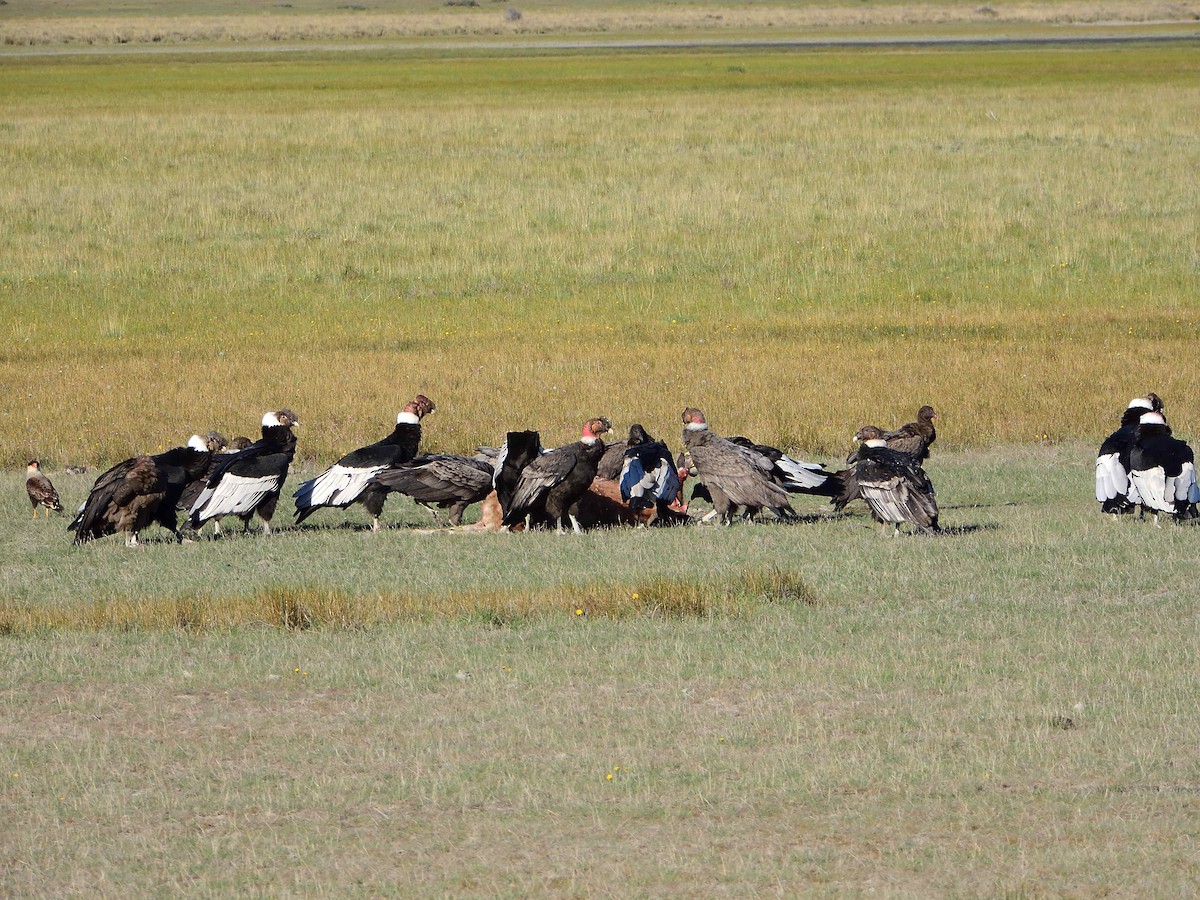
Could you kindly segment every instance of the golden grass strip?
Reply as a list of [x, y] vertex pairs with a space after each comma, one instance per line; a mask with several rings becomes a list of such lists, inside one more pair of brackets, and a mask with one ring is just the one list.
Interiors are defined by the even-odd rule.
[[314, 628], [344, 630], [415, 621], [454, 620], [501, 626], [550, 617], [621, 619], [634, 618], [702, 618], [746, 615], [762, 603], [817, 604], [816, 593], [800, 574], [775, 567], [736, 573], [728, 579], [654, 576], [638, 582], [620, 584], [601, 581], [559, 585], [534, 591], [500, 588], [422, 595], [404, 591], [356, 594], [329, 586], [273, 586], [237, 597], [214, 597], [196, 593], [181, 596], [100, 598], [77, 604], [48, 605], [37, 602], [0, 600], [0, 635], [18, 635], [50, 630], [207, 630], [257, 626], [295, 630]]

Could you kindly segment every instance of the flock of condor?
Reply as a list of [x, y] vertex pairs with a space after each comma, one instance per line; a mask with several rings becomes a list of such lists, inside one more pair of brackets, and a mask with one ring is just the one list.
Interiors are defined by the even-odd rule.
[[[422, 419], [437, 408], [431, 399], [419, 394], [400, 412], [390, 435], [350, 453], [294, 491], [296, 523], [301, 523], [321, 509], [363, 504], [377, 532], [387, 495], [403, 493], [433, 512], [448, 510], [449, 525], [457, 528], [468, 505], [482, 503], [478, 530], [582, 529], [623, 525], [674, 525], [717, 519], [723, 524], [754, 519], [765, 511], [782, 522], [796, 520], [790, 494], [826, 496], [837, 510], [862, 499], [876, 522], [898, 534], [902, 523], [927, 534], [939, 531], [936, 493], [923, 467], [936, 436], [934, 408], [922, 406], [915, 421], [888, 433], [872, 425], [861, 428], [847, 467], [836, 472], [742, 437], [722, 438], [711, 429], [702, 411], [691, 406], [683, 411], [682, 453], [676, 455], [635, 423], [626, 439], [605, 444], [602, 438], [613, 426], [602, 416], [583, 422], [579, 441], [551, 450], [542, 448], [538, 431], [510, 431], [500, 448], [480, 448], [474, 457], [419, 453]], [[77, 544], [121, 532], [132, 547], [143, 529], [156, 522], [182, 541], [196, 538], [209, 521], [219, 536], [223, 517], [238, 517], [246, 530], [256, 515], [267, 535], [296, 449], [297, 414], [286, 408], [263, 415], [261, 440], [236, 439], [232, 450], [215, 430], [164, 453], [132, 457], [101, 474], [69, 527]], [[1096, 495], [1104, 512], [1118, 515], [1138, 510], [1180, 518], [1193, 517], [1199, 497], [1191, 448], [1172, 436], [1155, 393], [1129, 403], [1119, 429], [1104, 442], [1096, 462]], [[34, 509], [62, 510], [57, 492], [35, 459], [28, 464], [27, 492]], [[689, 515], [683, 492], [686, 480], [695, 479], [691, 497], [708, 499], [713, 509], [700, 519]]]

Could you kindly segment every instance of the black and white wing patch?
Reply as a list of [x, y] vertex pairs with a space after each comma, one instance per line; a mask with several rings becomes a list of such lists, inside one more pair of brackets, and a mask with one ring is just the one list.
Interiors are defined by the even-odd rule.
[[345, 508], [359, 498], [372, 478], [392, 467], [388, 464], [362, 467], [353, 467], [335, 464], [316, 477], [302, 483], [294, 493], [297, 510], [301, 511], [323, 507]]
[[280, 488], [283, 479], [281, 475], [245, 476], [226, 473], [214, 487], [206, 487], [190, 511], [192, 522], [197, 525], [216, 517], [228, 515], [246, 515], [254, 511], [263, 499]]

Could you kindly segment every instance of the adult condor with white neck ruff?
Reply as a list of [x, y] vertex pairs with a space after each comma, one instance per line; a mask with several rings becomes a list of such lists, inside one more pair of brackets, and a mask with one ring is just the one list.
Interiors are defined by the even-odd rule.
[[866, 426], [858, 431], [863, 442], [858, 451], [853, 476], [860, 496], [867, 504], [873, 518], [883, 526], [884, 531], [889, 523], [894, 526], [894, 535], [899, 533], [899, 525], [906, 522], [926, 533], [939, 532], [936, 496], [933, 486], [916, 458], [911, 454], [891, 449], [882, 431], [874, 426]]
[[1160, 525], [1159, 514], [1164, 512], [1176, 519], [1189, 518], [1195, 515], [1194, 506], [1200, 499], [1192, 449], [1183, 441], [1173, 437], [1161, 412], [1150, 411], [1140, 416], [1130, 454], [1131, 495], [1136, 489], [1138, 503], [1144, 512], [1147, 508], [1153, 511], [1156, 525]]
[[264, 534], [271, 534], [270, 524], [296, 448], [297, 440], [292, 429], [300, 424], [295, 413], [286, 408], [265, 413], [262, 419], [262, 438], [240, 452], [224, 455], [214, 466], [206, 486], [191, 508], [189, 522], [192, 527], [198, 529], [208, 520], [228, 515], [238, 516], [243, 522], [243, 531], [248, 530], [251, 519], [257, 514], [262, 522]]
[[772, 479], [773, 462], [766, 457], [719, 436], [710, 430], [702, 410], [689, 406], [682, 414], [685, 455], [690, 461], [689, 470], [694, 468], [696, 477], [702, 482], [711, 497], [715, 513], [723, 524], [731, 524], [733, 511], [738, 507], [743, 507], [747, 516], [752, 517], [763, 509], [768, 509], [780, 520], [793, 520], [797, 517], [790, 505], [787, 492]]
[[415, 458], [418, 452], [421, 435], [421, 419], [436, 409], [434, 402], [420, 393], [397, 415], [395, 427], [391, 434], [379, 441], [351, 452], [317, 476], [301, 484], [294, 494], [296, 523], [301, 523], [319, 509], [328, 507], [343, 509], [360, 501], [372, 517], [372, 532], [380, 531], [380, 516], [389, 491], [371, 480], [378, 474]]
[[583, 532], [578, 520], [579, 502], [595, 478], [598, 464], [606, 449], [601, 436], [611, 430], [611, 422], [602, 416], [583, 422], [580, 440], [537, 457], [524, 467], [517, 482], [509, 505], [505, 509], [503, 524], [510, 527], [522, 522], [528, 517], [536, 523], [543, 520], [553, 522], [558, 533], [564, 533], [564, 526], [569, 521], [575, 534]]
[[117, 464], [99, 476], [77, 515], [68, 528], [75, 532], [74, 544], [79, 545], [104, 536], [122, 532], [126, 534], [126, 547], [139, 546], [139, 533], [154, 521], [172, 533], [176, 540], [181, 540], [176, 512], [179, 501], [190, 485], [203, 478], [210, 465], [212, 454], [199, 436], [193, 435], [187, 445], [154, 455], [140, 455]]
[[1133, 398], [1123, 412], [1118, 429], [1108, 436], [1102, 444], [1096, 459], [1095, 476], [1095, 494], [1103, 512], [1114, 516], [1131, 512], [1139, 506], [1139, 498], [1129, 479], [1130, 455], [1141, 416], [1149, 412], [1161, 412], [1162, 404], [1157, 395], [1150, 394], [1145, 397]]

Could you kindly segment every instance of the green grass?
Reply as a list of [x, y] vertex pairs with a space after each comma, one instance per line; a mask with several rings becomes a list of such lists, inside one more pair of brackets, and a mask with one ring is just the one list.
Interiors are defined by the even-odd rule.
[[181, 442], [195, 430], [253, 433], [263, 409], [293, 406], [306, 424], [300, 455], [325, 462], [380, 436], [406, 398], [421, 389], [440, 404], [426, 431], [431, 447], [457, 451], [498, 440], [507, 427], [540, 427], [550, 444], [568, 440], [584, 417], [600, 414], [672, 434], [684, 404], [705, 406], [717, 428], [809, 453], [836, 451], [864, 420], [895, 426], [932, 400], [948, 446], [981, 446], [1042, 436], [1099, 438], [1131, 395], [1158, 390], [1178, 426], [1193, 427], [1180, 401], [1198, 390], [1189, 358], [1196, 322], [1196, 56], [1189, 47], [874, 53], [729, 52], [434, 59], [381, 55], [6, 62], [0, 212], [11, 225], [0, 239], [0, 333], [10, 336], [0, 378], [10, 388], [2, 456], [13, 465], [34, 454], [55, 463], [109, 461]]
[[[12, 893], [108, 892], [705, 895], [737, 893], [1179, 894], [1196, 878], [1189, 834], [1197, 809], [1196, 610], [1190, 587], [1196, 529], [1103, 519], [1089, 499], [1091, 455], [1086, 448], [1037, 447], [935, 456], [932, 467], [950, 534], [940, 538], [883, 538], [862, 514], [799, 525], [599, 533], [580, 539], [541, 535], [439, 535], [396, 526], [377, 536], [337, 528], [348, 517], [330, 513], [310, 527], [277, 535], [126, 551], [112, 540], [73, 550], [58, 521], [20, 522], [19, 486], [10, 479], [0, 537], [12, 549], [0, 594], [79, 614], [82, 623], [0, 638], [0, 776], [6, 814], [0, 882]], [[267, 586], [299, 596], [322, 583], [342, 591], [339, 620], [165, 626], [148, 617], [170, 597], [210, 598], [210, 611], [242, 609]], [[608, 585], [610, 592], [683, 581], [733, 581], [750, 571], [776, 572], [735, 603], [716, 602], [686, 615], [575, 606], [571, 585]], [[98, 600], [124, 597], [150, 624], [94, 628], [86, 624]], [[499, 617], [488, 591], [529, 599]], [[473, 611], [448, 603], [455, 593], [480, 605]], [[394, 525], [417, 511], [391, 510]]]

